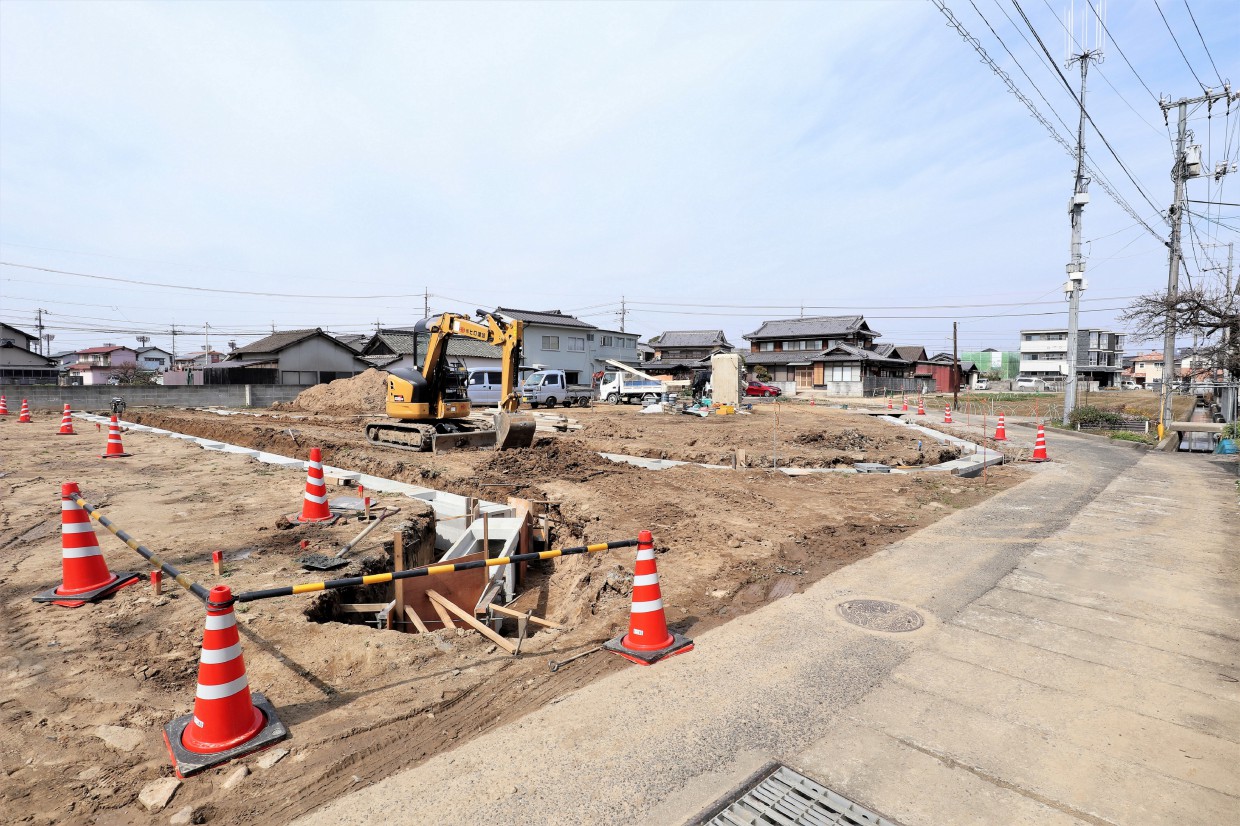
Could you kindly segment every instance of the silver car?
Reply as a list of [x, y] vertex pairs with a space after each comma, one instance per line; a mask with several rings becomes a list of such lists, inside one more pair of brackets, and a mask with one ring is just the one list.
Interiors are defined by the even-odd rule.
[[502, 385], [502, 372], [498, 370], [475, 369], [469, 372], [467, 391], [470, 402], [475, 406], [497, 406], [501, 403]]

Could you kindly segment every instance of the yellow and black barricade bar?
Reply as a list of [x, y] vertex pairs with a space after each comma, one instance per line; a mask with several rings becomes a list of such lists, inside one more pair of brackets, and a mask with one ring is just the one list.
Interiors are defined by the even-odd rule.
[[76, 498], [76, 503], [81, 507], [95, 520], [131, 548], [173, 579], [176, 583], [199, 599], [206, 602], [210, 593], [205, 587], [189, 579], [189, 577], [170, 564], [164, 561], [157, 555], [131, 537], [128, 533], [118, 527], [95, 507], [91, 505], [81, 498]]
[[628, 539], [610, 542], [472, 561], [468, 562], [439, 564], [392, 572], [252, 591], [235, 595], [234, 601], [242, 602], [316, 592], [340, 588], [381, 584], [401, 579], [444, 574], [460, 571], [508, 565], [516, 563], [552, 559], [557, 557], [593, 553], [637, 546], [638, 539]]

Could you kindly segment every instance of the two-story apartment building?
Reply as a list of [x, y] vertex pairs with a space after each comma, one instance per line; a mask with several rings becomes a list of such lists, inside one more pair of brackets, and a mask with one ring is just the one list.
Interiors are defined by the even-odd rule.
[[74, 353], [75, 360], [67, 365], [67, 380], [70, 385], [106, 385], [118, 369], [136, 366], [137, 354], [132, 348], [110, 344], [79, 350]]
[[640, 362], [637, 346], [639, 335], [632, 333], [603, 329], [558, 310], [535, 311], [498, 307], [495, 314], [526, 323], [523, 338], [523, 369], [563, 369], [570, 384], [590, 384], [593, 374], [612, 368], [603, 360], [610, 359], [637, 368]]
[[[1078, 377], [1082, 380], [1093, 383], [1098, 387], [1112, 387], [1118, 380], [1123, 368], [1124, 335], [1107, 330], [1085, 328], [1079, 330], [1076, 344]], [[1061, 381], [1067, 372], [1068, 337], [1066, 329], [1021, 330], [1020, 353], [1020, 374], [1051, 381]]]

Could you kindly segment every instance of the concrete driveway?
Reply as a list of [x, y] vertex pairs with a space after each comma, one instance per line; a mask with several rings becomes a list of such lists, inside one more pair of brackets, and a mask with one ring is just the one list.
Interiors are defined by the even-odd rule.
[[[501, 728], [307, 816], [301, 823], [690, 823], [762, 767], [778, 760], [902, 824], [1234, 823], [1240, 803], [1240, 513], [1233, 481], [1205, 457], [1147, 453], [1076, 437], [1051, 434], [1052, 463], [1035, 468], [1030, 480], [968, 511], [963, 511], [821, 581], [803, 594], [791, 596], [698, 637], [696, 651], [647, 668], [627, 669]], [[858, 597], [891, 601], [918, 610], [926, 624], [909, 634], [868, 631], [843, 621], [836, 607]]]

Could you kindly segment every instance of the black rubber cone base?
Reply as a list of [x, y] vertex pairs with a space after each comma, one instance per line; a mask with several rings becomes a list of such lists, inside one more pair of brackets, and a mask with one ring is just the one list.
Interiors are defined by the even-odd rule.
[[60, 586], [41, 593], [32, 598], [35, 602], [55, 604], [64, 607], [79, 607], [89, 602], [96, 602], [114, 593], [124, 587], [137, 583], [141, 578], [141, 574], [130, 572], [112, 572], [116, 578], [109, 583], [94, 590], [70, 595], [58, 594], [57, 590]]
[[693, 649], [694, 645], [693, 641], [679, 634], [672, 632], [673, 643], [665, 648], [652, 651], [641, 651], [627, 648], [621, 644], [626, 634], [622, 634], [602, 645], [605, 650], [611, 651], [639, 665], [651, 665], [667, 657], [687, 652]]
[[288, 731], [278, 718], [274, 707], [260, 692], [250, 692], [253, 705], [264, 715], [265, 726], [249, 740], [230, 749], [210, 754], [201, 754], [190, 751], [183, 746], [181, 740], [182, 734], [193, 718], [193, 713], [175, 719], [163, 727], [163, 736], [177, 777], [183, 779], [234, 759], [262, 750], [288, 737]]
[[130, 457], [133, 455], [126, 452], [121, 453], [105, 454], [101, 454], [100, 458], [106, 459], [113, 458], [119, 458]]

